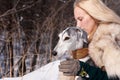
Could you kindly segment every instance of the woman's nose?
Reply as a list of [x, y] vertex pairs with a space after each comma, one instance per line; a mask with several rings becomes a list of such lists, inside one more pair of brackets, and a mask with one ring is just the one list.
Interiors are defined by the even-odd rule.
[[81, 27], [81, 22], [79, 21], [78, 20], [76, 26], [79, 27]]

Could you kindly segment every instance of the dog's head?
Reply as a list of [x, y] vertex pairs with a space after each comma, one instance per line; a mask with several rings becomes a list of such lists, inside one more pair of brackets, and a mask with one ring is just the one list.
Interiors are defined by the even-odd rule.
[[87, 33], [81, 29], [76, 27], [69, 27], [67, 28], [62, 32], [59, 34], [59, 40], [57, 44], [54, 49], [52, 54], [55, 56], [57, 56], [58, 59], [64, 59], [72, 57], [71, 56], [70, 52], [72, 51], [83, 47], [83, 44], [88, 42], [87, 39]]

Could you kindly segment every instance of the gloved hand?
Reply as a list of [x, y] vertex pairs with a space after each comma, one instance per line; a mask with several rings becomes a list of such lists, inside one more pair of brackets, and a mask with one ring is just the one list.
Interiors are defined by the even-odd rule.
[[59, 69], [60, 72], [64, 72], [62, 73], [66, 76], [76, 76], [78, 72], [80, 69], [80, 67], [79, 60], [71, 59], [69, 60], [68, 60], [60, 62]]

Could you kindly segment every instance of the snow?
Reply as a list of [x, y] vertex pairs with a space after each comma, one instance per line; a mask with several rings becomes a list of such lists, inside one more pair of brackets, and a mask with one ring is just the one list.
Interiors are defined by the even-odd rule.
[[[4, 78], [0, 79], [1, 80], [58, 80], [59, 67], [58, 69], [58, 67], [60, 63], [60, 61], [63, 61], [65, 59], [61, 60], [54, 61], [50, 63], [49, 63], [46, 65], [36, 70], [21, 77], [8, 78]], [[90, 59], [90, 57], [88, 56], [79, 60], [85, 62]]]
[[58, 65], [60, 64], [60, 60], [59, 60], [49, 63], [46, 65], [36, 70], [21, 77], [8, 78], [4, 78], [0, 79], [1, 80], [58, 80], [58, 72], [59, 74]]

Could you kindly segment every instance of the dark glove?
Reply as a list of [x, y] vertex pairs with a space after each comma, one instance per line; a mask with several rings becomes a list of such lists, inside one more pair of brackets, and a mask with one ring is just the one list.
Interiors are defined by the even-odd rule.
[[78, 72], [80, 69], [80, 67], [79, 60], [78, 60], [70, 59], [72, 60], [68, 60], [60, 62], [59, 69], [60, 72], [64, 72], [62, 73], [66, 76], [76, 76]]

